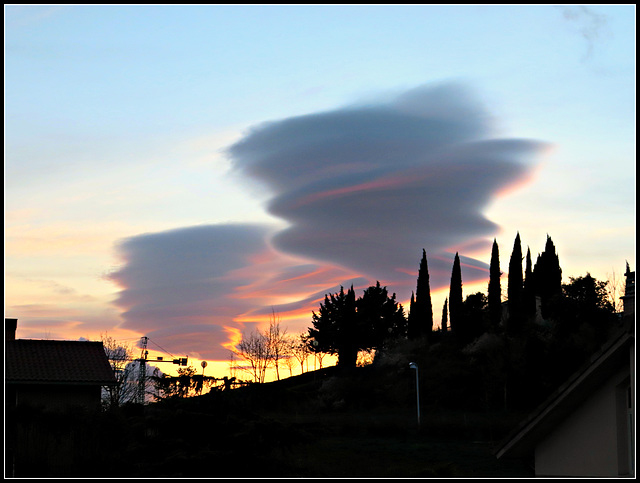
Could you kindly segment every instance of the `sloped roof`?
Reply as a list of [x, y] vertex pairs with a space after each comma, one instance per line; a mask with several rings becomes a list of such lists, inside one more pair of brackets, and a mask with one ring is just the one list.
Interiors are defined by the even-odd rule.
[[524, 456], [535, 448], [536, 444], [548, 434], [569, 414], [605, 381], [622, 365], [629, 365], [629, 347], [634, 344], [634, 335], [625, 331], [610, 339], [602, 349], [592, 356], [586, 366], [575, 373], [544, 402], [529, 415], [498, 447], [494, 452], [497, 458], [505, 456]]
[[54, 340], [38, 340], [20, 339], [5, 342], [5, 382], [16, 384], [42, 384], [111, 385], [116, 383], [114, 375], [105, 353], [102, 342]]

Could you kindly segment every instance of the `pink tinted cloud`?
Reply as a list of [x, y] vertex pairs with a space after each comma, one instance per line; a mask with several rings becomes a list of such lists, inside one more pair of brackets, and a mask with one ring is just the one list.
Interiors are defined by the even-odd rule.
[[123, 266], [109, 277], [122, 289], [114, 303], [122, 310], [123, 328], [144, 334], [174, 354], [185, 354], [211, 360], [224, 360], [228, 358], [228, 351], [241, 333], [267, 324], [273, 310], [283, 319], [283, 326], [294, 324], [288, 329], [295, 333], [303, 331], [310, 325], [311, 310], [317, 309], [317, 303], [328, 289], [355, 277], [339, 267], [323, 266], [279, 253], [268, 244], [270, 230], [265, 227], [250, 225], [205, 225], [132, 237], [121, 242], [118, 247], [124, 262]]
[[[176, 353], [194, 352], [207, 359], [227, 359], [228, 349], [243, 331], [266, 324], [274, 311], [296, 331], [304, 330], [325, 294], [338, 291], [341, 285], [361, 290], [378, 280], [405, 301], [414, 287], [423, 247], [427, 251], [432, 291], [449, 285], [454, 253], [464, 248], [490, 248], [489, 241], [499, 226], [484, 216], [483, 210], [500, 192], [526, 182], [544, 145], [538, 141], [491, 138], [489, 116], [463, 87], [455, 86], [411, 90], [391, 102], [353, 107], [271, 122], [256, 127], [227, 150], [237, 173], [265, 184], [269, 190], [268, 212], [289, 222], [287, 228], [274, 233], [270, 228], [252, 225], [205, 225], [134, 237], [124, 241], [117, 247], [125, 263], [111, 278], [123, 289], [115, 302], [121, 309], [125, 327], [156, 337]], [[488, 264], [460, 252], [464, 284], [484, 280], [488, 275]]]
[[[420, 88], [407, 92], [390, 102], [352, 107], [276, 121], [256, 127], [228, 150], [237, 172], [266, 184], [273, 193], [267, 204], [268, 212], [287, 221], [289, 226], [274, 235], [273, 244], [279, 251], [344, 267], [369, 279], [404, 288], [415, 281], [408, 273], [416, 266], [423, 248], [434, 261], [432, 283], [435, 288], [448, 285], [455, 247], [484, 245], [498, 230], [498, 225], [484, 216], [483, 210], [499, 193], [526, 182], [545, 143], [529, 140], [495, 138], [491, 136], [490, 117], [466, 88], [458, 85]], [[485, 275], [476, 261], [463, 268], [463, 276], [469, 281], [479, 280]]]

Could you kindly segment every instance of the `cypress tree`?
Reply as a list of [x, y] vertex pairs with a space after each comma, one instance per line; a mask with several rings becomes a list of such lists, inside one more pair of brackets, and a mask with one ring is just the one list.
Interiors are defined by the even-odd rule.
[[418, 313], [418, 317], [416, 321], [418, 325], [417, 332], [419, 337], [429, 337], [433, 329], [433, 315], [430, 288], [428, 267], [426, 255], [426, 252], [423, 248], [423, 253], [419, 268], [417, 283], [415, 302], [417, 306]]
[[423, 254], [420, 262], [417, 281], [417, 286], [414, 299], [413, 291], [410, 306], [410, 311], [408, 323], [408, 335], [410, 339], [415, 339], [423, 337], [429, 337], [433, 329], [433, 315], [430, 291], [429, 274], [426, 256], [426, 252], [423, 248]]
[[500, 280], [501, 274], [499, 262], [499, 251], [496, 239], [494, 239], [491, 256], [490, 267], [490, 277], [488, 287], [488, 302], [490, 325], [491, 330], [495, 331], [499, 326], [502, 314], [501, 299], [501, 284]]
[[517, 234], [509, 264], [508, 283], [508, 296], [509, 318], [508, 328], [512, 331], [516, 331], [518, 326], [521, 325], [522, 313], [522, 294], [523, 290], [522, 257], [521, 243], [519, 233]]
[[416, 320], [417, 311], [415, 303], [414, 292], [412, 291], [410, 302], [408, 319], [407, 326], [407, 337], [412, 340], [417, 338], [416, 329]]
[[534, 280], [532, 269], [532, 263], [530, 250], [528, 246], [526, 258], [525, 273], [523, 295], [523, 310], [526, 316], [535, 316], [536, 312], [536, 300]]
[[459, 335], [463, 335], [464, 330], [462, 326], [463, 324], [463, 306], [462, 283], [460, 260], [457, 252], [456, 252], [453, 265], [450, 285], [449, 302], [450, 328], [453, 333]]
[[441, 332], [444, 332], [443, 333], [447, 331], [447, 325], [448, 321], [447, 318], [448, 316], [447, 299], [446, 297], [443, 306], [441, 324]]

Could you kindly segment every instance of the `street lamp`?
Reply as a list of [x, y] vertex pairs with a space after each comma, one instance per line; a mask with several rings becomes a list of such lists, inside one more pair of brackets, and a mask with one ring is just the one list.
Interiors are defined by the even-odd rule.
[[408, 365], [411, 369], [415, 369], [416, 373], [416, 383], [417, 405], [417, 418], [418, 426], [420, 426], [420, 408], [419, 387], [418, 365], [416, 363], [412, 362]]

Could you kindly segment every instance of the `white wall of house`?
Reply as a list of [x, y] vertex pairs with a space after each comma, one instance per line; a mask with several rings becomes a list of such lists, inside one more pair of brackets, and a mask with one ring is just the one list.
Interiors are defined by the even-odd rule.
[[[611, 477], [626, 473], [621, 467], [628, 467], [628, 449], [620, 447], [619, 432], [627, 433], [626, 419], [617, 417], [622, 410], [626, 414], [626, 405], [623, 400], [627, 391], [620, 387], [628, 388], [629, 368], [623, 368], [592, 394], [568, 417], [535, 447], [535, 470], [537, 476], [574, 476]], [[625, 445], [627, 440], [623, 438], [621, 443]]]

